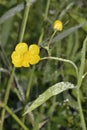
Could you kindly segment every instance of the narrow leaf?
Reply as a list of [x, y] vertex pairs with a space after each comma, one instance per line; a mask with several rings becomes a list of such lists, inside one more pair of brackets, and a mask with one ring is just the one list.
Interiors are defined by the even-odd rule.
[[[85, 17], [81, 17], [77, 15], [74, 14], [70, 14], [71, 17], [76, 20], [79, 24], [85, 22], [87, 22], [86, 18]], [[87, 25], [86, 25], [82, 27], [83, 29], [83, 30], [87, 32]]]
[[81, 59], [81, 63], [79, 73], [78, 82], [77, 85], [79, 89], [81, 86], [82, 81], [82, 77], [84, 72], [85, 61], [86, 51], [87, 39], [87, 37], [86, 37], [83, 43], [82, 52], [81, 56], [82, 55]]
[[[10, 9], [4, 14], [0, 17], [0, 24], [2, 24], [4, 22], [6, 22], [4, 21], [13, 16], [24, 9], [24, 2], [20, 4], [15, 7], [14, 7]], [[36, 0], [32, 0], [31, 3], [32, 5], [35, 1], [36, 3]], [[28, 6], [28, 3], [25, 5]]]
[[23, 115], [24, 115], [30, 112], [38, 107], [48, 100], [49, 98], [62, 92], [68, 89], [71, 89], [76, 87], [72, 84], [68, 82], [61, 82], [59, 83], [58, 83], [54, 85], [48, 89], [43, 93], [40, 95], [39, 96], [32, 104], [25, 112]]

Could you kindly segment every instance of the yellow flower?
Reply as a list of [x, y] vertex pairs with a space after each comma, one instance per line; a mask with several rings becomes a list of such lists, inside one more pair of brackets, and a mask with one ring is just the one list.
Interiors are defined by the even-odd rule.
[[22, 62], [23, 58], [23, 57], [24, 56], [19, 53], [15, 51], [14, 50], [11, 56], [12, 60], [12, 64], [13, 63], [15, 67], [21, 67]]
[[19, 43], [18, 45], [17, 43], [17, 47], [16, 45], [15, 51], [23, 54], [24, 53], [28, 51], [28, 45], [25, 43]]
[[37, 64], [40, 60], [40, 56], [38, 55], [30, 55], [29, 58], [29, 63], [33, 65], [33, 64]]
[[28, 51], [23, 55], [22, 66], [27, 67], [31, 66], [30, 65], [29, 62], [29, 51]]
[[29, 51], [32, 55], [33, 54], [39, 54], [40, 50], [40, 48], [35, 44], [31, 45], [30, 44]]
[[35, 44], [31, 45], [30, 44], [29, 51], [29, 63], [31, 64], [35, 64], [39, 62], [40, 60], [39, 51], [40, 53], [40, 48]]
[[62, 31], [63, 27], [63, 23], [59, 20], [55, 20], [57, 21], [54, 21], [53, 26], [54, 29], [60, 31]]
[[17, 44], [17, 45], [11, 56], [12, 60], [12, 64], [13, 63], [15, 67], [23, 67], [21, 66], [25, 67], [29, 67], [31, 63], [32, 64], [35, 64], [39, 62], [40, 60], [39, 51], [40, 53], [40, 47], [39, 49], [38, 45], [34, 44], [29, 46], [28, 48], [28, 45], [25, 43], [21, 43]]

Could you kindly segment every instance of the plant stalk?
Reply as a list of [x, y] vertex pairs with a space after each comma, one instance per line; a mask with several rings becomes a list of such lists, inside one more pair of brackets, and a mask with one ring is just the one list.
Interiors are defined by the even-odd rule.
[[[30, 0], [27, 0], [28, 4], [28, 6], [25, 6], [24, 15], [23, 14], [23, 19], [20, 30], [19, 37], [18, 41], [20, 42], [24, 41], [23, 40], [24, 35], [27, 22], [28, 16], [30, 9]], [[27, 3], [26, 2], [26, 4], [27, 4]]]
[[43, 60], [47, 59], [60, 61], [71, 64], [74, 68], [76, 72], [77, 77], [78, 75], [78, 69], [74, 62], [73, 62], [70, 60], [65, 59], [56, 57], [49, 56], [51, 57], [45, 57], [40, 59]]
[[[4, 96], [4, 101], [5, 107], [7, 105], [10, 92], [10, 91], [12, 84], [13, 79], [15, 70], [15, 69], [14, 67], [10, 76], [10, 78], [8, 82], [8, 84], [6, 89], [5, 98]], [[0, 130], [3, 130], [4, 120], [5, 115], [5, 111], [6, 111], [4, 107], [3, 108], [1, 114], [1, 121]]]
[[0, 103], [0, 107], [3, 107], [14, 119], [24, 130], [30, 130], [24, 125], [26, 124], [22, 124], [24, 123], [15, 115], [17, 114], [14, 114], [12, 110], [7, 106], [2, 103]]
[[83, 44], [82, 52], [81, 63], [78, 77], [77, 88], [77, 98], [79, 109], [80, 116], [82, 125], [82, 130], [86, 130], [86, 125], [83, 112], [80, 98], [80, 88], [82, 83], [84, 70], [85, 62], [86, 48], [87, 41], [87, 37], [86, 37]]

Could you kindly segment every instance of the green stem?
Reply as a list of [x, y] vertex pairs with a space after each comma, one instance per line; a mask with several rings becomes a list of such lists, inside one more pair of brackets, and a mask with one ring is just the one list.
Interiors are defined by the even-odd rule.
[[86, 37], [83, 44], [82, 52], [81, 63], [78, 77], [77, 88], [77, 98], [79, 109], [80, 116], [82, 125], [82, 129], [85, 130], [86, 130], [86, 125], [83, 113], [81, 104], [80, 95], [80, 89], [82, 82], [82, 78], [84, 71], [85, 59], [86, 51], [87, 37]]
[[20, 31], [19, 36], [19, 42], [22, 42], [23, 40], [25, 30], [27, 22], [29, 12], [30, 8], [30, 0], [28, 0], [28, 4], [25, 8], [24, 12], [23, 19]]
[[41, 60], [49, 59], [56, 60], [64, 62], [69, 63], [73, 66], [76, 72], [77, 77], [78, 75], [78, 70], [76, 65], [74, 64], [76, 63], [74, 63], [70, 60], [65, 59], [56, 57], [43, 57], [45, 58], [41, 58]]
[[23, 123], [13, 112], [9, 107], [1, 103], [0, 102], [0, 107], [3, 107], [14, 119], [24, 130], [29, 130]]
[[52, 41], [52, 40], [55, 35], [57, 31], [58, 30], [55, 30], [52, 35], [48, 43], [48, 49], [50, 45]]
[[[43, 22], [47, 20], [49, 8], [50, 6], [50, 0], [47, 0], [47, 2], [45, 12], [43, 20]], [[44, 35], [44, 27], [42, 27], [41, 32], [41, 34], [39, 38], [38, 43], [41, 43]]]
[[51, 42], [53, 38], [57, 31], [58, 30], [55, 30], [50, 39], [47, 46], [44, 47], [47, 51], [49, 58], [51, 56], [50, 47]]
[[[25, 8], [24, 12], [23, 19], [21, 26], [19, 37], [19, 42], [22, 42], [23, 40], [25, 30], [27, 22], [28, 16], [30, 9], [30, 0], [27, 0], [28, 3], [26, 3], [27, 5]], [[25, 120], [23, 116], [22, 120], [24, 123]], [[22, 92], [23, 92], [23, 91], [22, 90]], [[25, 101], [24, 100], [24, 102], [25, 102]]]
[[[28, 0], [28, 6], [25, 7], [24, 15], [21, 27], [19, 37], [19, 42], [23, 41], [23, 38], [24, 34], [27, 21], [29, 11], [30, 7], [30, 0]], [[15, 69], [16, 68], [13, 68], [11, 76], [8, 83], [6, 92], [4, 100], [4, 104], [7, 105], [8, 100], [11, 87], [11, 82], [12, 82]], [[5, 115], [5, 108], [3, 108], [1, 115], [1, 121], [0, 130], [3, 130], [4, 119]]]
[[[31, 75], [29, 80], [26, 92], [26, 104], [29, 99], [30, 92], [31, 88], [32, 80], [33, 80], [33, 76], [35, 68], [34, 66], [31, 71]], [[45, 13], [43, 21], [45, 21], [47, 18], [49, 7], [50, 4], [50, 0], [48, 0], [46, 6]], [[41, 31], [40, 37], [39, 38], [38, 43], [42, 42], [42, 41], [44, 34], [44, 28], [42, 28]], [[23, 122], [25, 122], [25, 116], [23, 119]], [[33, 123], [32, 122], [32, 124], [33, 124]]]
[[[24, 12], [23, 19], [21, 26], [19, 37], [19, 42], [22, 42], [23, 40], [25, 30], [27, 22], [28, 16], [30, 9], [30, 0], [27, 0], [28, 3], [26, 3], [27, 5], [25, 8]], [[22, 91], [21, 96], [23, 92], [22, 88], [19, 88], [19, 90], [21, 93]], [[19, 87], [20, 87], [20, 86], [19, 85]], [[23, 95], [24, 95], [24, 94], [23, 93]], [[24, 98], [23, 97], [23, 99], [24, 99]]]
[[48, 0], [47, 3], [45, 13], [44, 20], [47, 20], [48, 13], [50, 4], [50, 0]]
[[[12, 83], [15, 70], [15, 68], [13, 68], [12, 73], [10, 76], [10, 79], [9, 79], [6, 91], [4, 100], [4, 104], [7, 105], [8, 100], [9, 96]], [[4, 119], [5, 115], [5, 109], [4, 107], [1, 113], [1, 123], [0, 130], [3, 130]]]
[[87, 76], [87, 72], [82, 76], [82, 80]]
[[79, 108], [79, 112], [81, 120], [82, 126], [82, 130], [86, 130], [86, 125], [83, 113], [82, 108], [80, 97], [80, 91], [78, 87], [77, 89], [77, 99]]
[[35, 70], [35, 66], [34, 66], [31, 71], [30, 77], [27, 88], [26, 93], [26, 100], [29, 100], [29, 97], [31, 86], [33, 78], [34, 70]]

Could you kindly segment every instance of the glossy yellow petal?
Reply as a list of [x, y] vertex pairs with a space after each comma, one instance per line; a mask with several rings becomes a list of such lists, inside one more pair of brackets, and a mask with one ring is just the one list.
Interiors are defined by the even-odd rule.
[[30, 67], [30, 64], [25, 60], [22, 61], [22, 66], [25, 67]]
[[32, 55], [38, 55], [40, 51], [40, 49], [38, 45], [34, 44], [32, 45], [30, 45], [29, 48], [29, 53]]
[[14, 51], [11, 56], [12, 60], [12, 64], [13, 63], [15, 67], [21, 67], [22, 65], [23, 55], [20, 55], [18, 52]]
[[30, 66], [29, 61], [29, 51], [27, 51], [23, 56], [22, 66], [27, 67], [29, 67]]
[[17, 43], [15, 50], [21, 54], [26, 53], [24, 52], [28, 51], [28, 45], [25, 43], [19, 43], [18, 45]]
[[53, 26], [54, 29], [60, 31], [62, 31], [63, 27], [63, 23], [59, 20], [55, 20], [57, 21], [54, 21]]
[[37, 64], [40, 60], [40, 56], [38, 55], [30, 55], [29, 58], [29, 63], [32, 64]]

